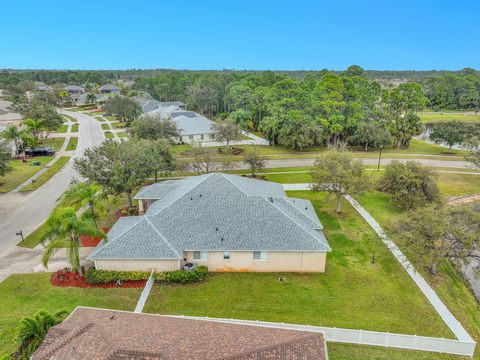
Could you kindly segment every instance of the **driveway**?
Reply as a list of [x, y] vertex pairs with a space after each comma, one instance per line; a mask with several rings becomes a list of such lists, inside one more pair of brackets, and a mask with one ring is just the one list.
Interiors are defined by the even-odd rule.
[[[72, 178], [78, 176], [72, 165], [72, 159], [68, 164], [45, 184], [36, 191], [23, 193], [9, 193], [0, 195], [0, 263], [4, 261], [5, 252], [11, 250], [12, 246], [20, 240], [16, 234], [20, 229], [26, 235], [44, 222], [55, 206], [56, 201], [68, 187]], [[77, 148], [74, 157], [81, 156], [86, 148], [92, 147], [101, 143], [105, 139], [96, 119], [90, 116], [81, 113], [64, 111], [62, 112], [73, 117], [79, 122], [79, 138]]]

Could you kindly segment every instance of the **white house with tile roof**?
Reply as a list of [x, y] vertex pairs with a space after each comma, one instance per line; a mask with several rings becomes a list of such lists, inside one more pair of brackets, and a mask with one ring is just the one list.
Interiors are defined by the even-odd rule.
[[326, 253], [331, 250], [322, 230], [323, 228], [310, 201], [287, 197], [281, 185], [274, 183], [221, 173], [213, 173], [178, 180], [169, 180], [142, 188], [135, 198], [139, 201], [139, 209], [144, 215], [120, 218], [108, 234], [108, 241], [100, 244], [89, 257], [95, 262], [96, 269], [158, 271], [181, 269], [186, 262], [207, 265], [211, 271], [294, 272], [324, 272], [326, 262]]

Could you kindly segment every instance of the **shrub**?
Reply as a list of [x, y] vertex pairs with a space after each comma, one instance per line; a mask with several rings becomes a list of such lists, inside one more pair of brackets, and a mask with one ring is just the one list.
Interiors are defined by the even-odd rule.
[[[139, 271], [135, 272], [125, 271], [111, 271], [105, 270], [89, 269], [84, 275], [84, 279], [89, 285], [100, 284], [105, 284], [120, 281], [133, 281], [146, 280], [150, 277], [150, 272], [143, 272]], [[183, 270], [165, 271], [167, 272], [154, 273], [154, 280], [161, 281], [168, 283], [191, 283], [201, 281], [205, 279], [208, 273], [208, 266], [198, 266], [195, 270], [188, 272]]]

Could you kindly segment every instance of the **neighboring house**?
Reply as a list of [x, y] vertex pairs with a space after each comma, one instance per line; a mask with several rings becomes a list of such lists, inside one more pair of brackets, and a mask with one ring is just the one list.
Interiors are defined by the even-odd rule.
[[316, 214], [310, 201], [287, 197], [281, 184], [221, 173], [211, 173], [205, 175], [190, 177], [180, 180], [168, 180], [142, 188], [135, 197], [139, 202], [139, 210], [144, 216], [121, 217], [108, 233], [108, 241], [101, 243], [90, 256], [97, 269], [120, 270], [162, 271], [180, 269], [187, 263], [204, 264], [212, 271], [293, 272], [321, 272], [325, 271], [326, 255], [330, 248], [322, 231], [323, 227]]
[[45, 85], [40, 85], [35, 89], [40, 92], [45, 93], [49, 92], [51, 90], [49, 86]]
[[138, 102], [140, 105], [142, 109], [142, 113], [146, 113], [157, 109], [160, 107], [161, 102], [157, 100], [149, 98], [139, 97], [133, 97], [132, 99]]
[[[86, 100], [88, 93], [84, 93], [80, 94], [73, 96], [76, 105], [82, 105], [86, 104]], [[96, 103], [100, 103], [105, 101], [108, 97], [110, 95], [100, 94], [94, 94], [96, 99]]]
[[102, 86], [99, 88], [100, 93], [105, 94], [120, 94], [120, 90], [121, 90], [118, 86], [111, 84], [107, 84]]
[[158, 116], [162, 118], [171, 118], [176, 123], [180, 133], [179, 139], [173, 139], [180, 143], [185, 143], [190, 144], [210, 141], [214, 140], [214, 134], [211, 127], [214, 122], [196, 112], [183, 110], [178, 104], [184, 104], [181, 102], [164, 102], [159, 104], [157, 109], [150, 111], [144, 114], [151, 116]]
[[328, 359], [325, 339], [322, 333], [317, 333], [259, 326], [230, 324], [205, 320], [188, 319], [179, 317], [90, 308], [77, 307], [66, 320], [50, 329], [42, 344], [33, 355], [32, 360], [66, 359], [71, 360], [93, 359], [98, 360], [122, 359], [129, 360], [181, 360], [185, 359], [208, 360], [322, 360]]
[[74, 85], [68, 85], [64, 87], [64, 90], [68, 92], [73, 95], [81, 94], [84, 93], [84, 88], [80, 86]]

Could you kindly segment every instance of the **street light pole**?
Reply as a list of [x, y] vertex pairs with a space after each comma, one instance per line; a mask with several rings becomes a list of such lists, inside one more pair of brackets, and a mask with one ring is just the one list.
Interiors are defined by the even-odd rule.
[[379, 157], [378, 162], [377, 171], [379, 171], [380, 167], [381, 158], [383, 146], [382, 144], [380, 147]]

